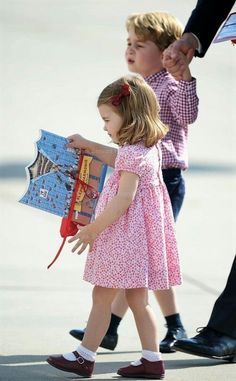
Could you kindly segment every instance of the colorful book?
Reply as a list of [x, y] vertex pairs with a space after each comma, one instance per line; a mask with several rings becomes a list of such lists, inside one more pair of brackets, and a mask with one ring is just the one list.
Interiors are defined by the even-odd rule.
[[213, 41], [215, 43], [221, 42], [229, 40], [231, 40], [235, 45], [236, 41], [236, 12], [232, 13], [231, 13], [226, 20], [216, 35]]
[[87, 225], [93, 217], [97, 201], [100, 193], [103, 187], [107, 170], [107, 165], [91, 154], [82, 150], [66, 148], [66, 144], [70, 141], [66, 138], [44, 130], [41, 130], [41, 137], [36, 143], [37, 150], [35, 159], [26, 167], [26, 171], [28, 179], [28, 185], [27, 190], [23, 197], [19, 200], [22, 203], [66, 218], [69, 214], [73, 195], [76, 185], [77, 191], [71, 221], [81, 225]]

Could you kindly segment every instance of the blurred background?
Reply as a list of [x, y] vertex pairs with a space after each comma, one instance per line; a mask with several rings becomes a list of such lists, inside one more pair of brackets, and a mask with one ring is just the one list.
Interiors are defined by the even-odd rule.
[[[86, 255], [79, 257], [70, 255], [69, 245], [65, 247], [60, 259], [49, 272], [45, 268], [56, 252], [61, 241], [59, 236], [60, 218], [22, 205], [17, 202], [26, 191], [26, 178], [24, 168], [35, 156], [34, 142], [40, 137], [39, 129], [44, 129], [65, 136], [78, 132], [88, 138], [109, 144], [96, 108], [96, 99], [103, 87], [128, 71], [124, 57], [126, 42], [125, 20], [131, 12], [166, 11], [178, 17], [184, 26], [197, 0], [116, 0], [0, 0], [1, 36], [1, 72], [0, 180], [1, 202], [1, 267], [0, 284], [2, 292], [1, 305], [2, 340], [0, 349], [2, 353], [17, 353], [23, 350], [30, 353], [55, 352], [63, 340], [69, 345], [71, 339], [66, 332], [74, 326], [84, 326], [89, 308], [91, 287], [82, 281], [83, 267]], [[191, 65], [192, 75], [197, 78], [198, 95], [200, 99], [198, 120], [190, 127], [189, 140], [189, 155], [190, 167], [185, 176], [187, 191], [185, 202], [177, 224], [177, 230], [185, 282], [178, 292], [185, 323], [190, 334], [194, 334], [197, 325], [205, 324], [217, 295], [223, 289], [235, 251], [235, 180], [236, 82], [235, 78], [236, 58], [236, 47], [229, 42], [212, 45], [204, 59], [195, 58]], [[129, 332], [130, 338], [129, 344], [136, 347], [136, 331], [133, 327]], [[27, 324], [27, 337], [32, 338], [26, 341], [23, 324]], [[130, 325], [128, 317], [123, 329]], [[47, 338], [51, 336], [52, 340], [46, 346]], [[61, 337], [56, 336], [60, 328]]]
[[[124, 0], [117, 1], [107, 0], [39, 0], [1, 0], [1, 76], [2, 100], [1, 147], [0, 158], [3, 163], [26, 162], [31, 158], [33, 153], [32, 142], [38, 139], [40, 127], [66, 136], [77, 131], [91, 138], [106, 142], [106, 136], [102, 130], [102, 125], [96, 109], [96, 99], [102, 88], [111, 81], [128, 72], [124, 58], [127, 36], [125, 26], [125, 20], [130, 13], [158, 10], [173, 13], [185, 24], [196, 0], [163, 1], [157, 0]], [[199, 119], [191, 128], [189, 148], [190, 162], [215, 165], [231, 164], [233, 160], [233, 139], [235, 127], [235, 112], [234, 108], [236, 96], [235, 76], [236, 48], [229, 42], [212, 45], [204, 59], [195, 59], [191, 65], [193, 76], [197, 77], [200, 102]]]

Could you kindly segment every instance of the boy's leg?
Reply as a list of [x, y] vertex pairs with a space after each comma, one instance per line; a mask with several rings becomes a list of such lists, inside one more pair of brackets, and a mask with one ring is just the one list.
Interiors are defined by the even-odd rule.
[[112, 313], [121, 318], [123, 318], [128, 309], [128, 302], [127, 302], [125, 290], [120, 290], [117, 294], [115, 298], [112, 303], [112, 308], [111, 306]]
[[[167, 329], [167, 333], [165, 337], [160, 344], [160, 352], [166, 353], [175, 352], [175, 349], [173, 347], [177, 339], [187, 338], [186, 332], [182, 323], [176, 301], [176, 297], [174, 289], [170, 288], [169, 290], [159, 290], [155, 291], [155, 295], [166, 321]], [[182, 206], [185, 194], [185, 183], [180, 169], [176, 168], [171, 168], [162, 170], [164, 182], [165, 182], [171, 202], [174, 219], [176, 223], [176, 221]]]
[[178, 307], [176, 302], [176, 298], [175, 291], [173, 287], [169, 288], [171, 289], [163, 290], [158, 290], [154, 291], [154, 294], [157, 300], [160, 307], [161, 311], [164, 316], [169, 316], [173, 314], [177, 314], [178, 312]]
[[121, 321], [128, 309], [128, 304], [126, 299], [125, 290], [120, 290], [117, 294], [115, 298], [112, 303], [111, 310], [111, 318], [110, 322], [109, 327], [106, 334], [112, 336], [117, 336], [118, 332], [117, 334], [118, 327]]
[[165, 318], [167, 327], [167, 333], [164, 339], [160, 343], [160, 351], [163, 353], [168, 353], [175, 352], [174, 345], [176, 340], [185, 338], [187, 337], [186, 332], [182, 323], [180, 315], [178, 312], [178, 308], [176, 303], [175, 292], [173, 287], [169, 288], [171, 289], [165, 290], [156, 290], [154, 293], [163, 314]]

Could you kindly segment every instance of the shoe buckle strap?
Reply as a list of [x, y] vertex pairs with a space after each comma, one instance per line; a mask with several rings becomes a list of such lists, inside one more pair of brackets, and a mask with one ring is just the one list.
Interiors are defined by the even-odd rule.
[[85, 361], [83, 357], [79, 356], [76, 360], [80, 365], [84, 364]]
[[74, 351], [73, 354], [75, 355], [76, 359], [77, 362], [81, 365], [85, 363], [85, 359], [76, 351]]

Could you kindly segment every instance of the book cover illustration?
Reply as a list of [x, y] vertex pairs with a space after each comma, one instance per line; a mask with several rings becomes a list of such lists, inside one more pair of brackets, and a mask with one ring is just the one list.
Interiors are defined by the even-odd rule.
[[234, 45], [236, 42], [236, 12], [230, 14], [218, 32], [213, 41], [215, 43], [231, 40]]
[[[70, 141], [66, 138], [41, 129], [41, 137], [36, 143], [37, 150], [35, 160], [26, 167], [26, 171], [28, 179], [28, 187], [26, 192], [23, 197], [19, 200], [22, 203], [62, 217], [67, 217], [69, 213], [72, 198], [75, 187], [75, 181], [79, 182], [76, 200], [71, 220], [81, 225], [86, 225], [91, 221], [99, 195], [103, 187], [107, 170], [107, 166], [97, 158], [89, 153], [83, 151], [66, 148], [65, 145]], [[78, 174], [78, 167], [80, 170]]]

